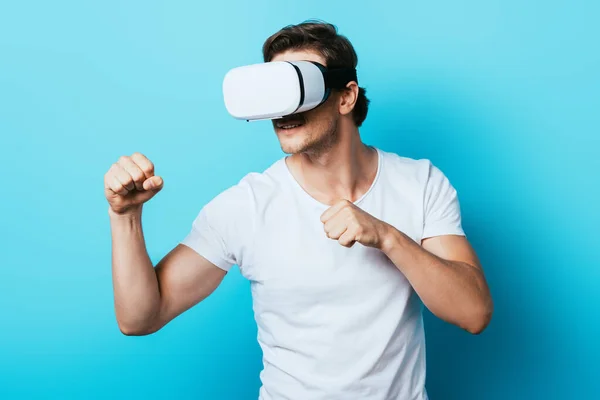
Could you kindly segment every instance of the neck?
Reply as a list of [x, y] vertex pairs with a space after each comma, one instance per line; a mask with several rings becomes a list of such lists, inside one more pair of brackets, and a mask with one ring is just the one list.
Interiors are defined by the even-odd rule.
[[375, 150], [362, 142], [357, 128], [353, 125], [349, 127], [339, 127], [338, 140], [324, 152], [318, 154], [304, 153], [295, 154], [288, 158], [287, 163], [291, 173], [306, 192], [317, 200], [325, 204], [331, 205], [343, 199], [354, 202], [364, 194], [371, 186], [377, 173], [377, 155]]

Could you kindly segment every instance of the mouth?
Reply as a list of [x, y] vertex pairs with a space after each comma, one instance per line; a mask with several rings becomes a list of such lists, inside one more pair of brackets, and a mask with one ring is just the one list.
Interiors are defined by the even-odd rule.
[[293, 117], [295, 118], [287, 118], [275, 121], [275, 127], [279, 130], [287, 132], [285, 133], [290, 133], [294, 131], [303, 126], [305, 122], [303, 118]]

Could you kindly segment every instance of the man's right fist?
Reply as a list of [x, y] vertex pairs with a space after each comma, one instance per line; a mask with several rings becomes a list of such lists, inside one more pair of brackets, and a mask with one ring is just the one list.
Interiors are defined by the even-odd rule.
[[117, 163], [113, 164], [104, 177], [105, 195], [112, 211], [118, 214], [122, 214], [136, 210], [141, 209], [142, 204], [152, 198], [163, 186], [163, 181], [161, 177], [154, 175], [154, 167], [151, 161], [141, 154], [136, 152], [130, 156], [121, 156]]

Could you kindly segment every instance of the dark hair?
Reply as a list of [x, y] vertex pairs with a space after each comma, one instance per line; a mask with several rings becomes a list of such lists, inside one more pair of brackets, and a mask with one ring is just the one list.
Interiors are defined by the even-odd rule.
[[[325, 59], [327, 68], [356, 68], [358, 60], [357, 55], [351, 43], [345, 36], [338, 34], [336, 26], [325, 22], [312, 20], [295, 25], [288, 25], [268, 38], [265, 42], [262, 49], [264, 61], [269, 62], [277, 54], [290, 50], [310, 49], [319, 53]], [[352, 113], [353, 119], [357, 127], [361, 126], [367, 115], [369, 102], [364, 88], [359, 87], [358, 97]]]

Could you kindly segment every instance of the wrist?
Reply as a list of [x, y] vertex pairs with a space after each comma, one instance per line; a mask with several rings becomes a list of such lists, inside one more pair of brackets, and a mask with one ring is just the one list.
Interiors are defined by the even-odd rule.
[[398, 246], [401, 242], [403, 234], [391, 225], [387, 224], [382, 238], [380, 250], [388, 256], [392, 250]]
[[141, 219], [142, 209], [142, 205], [133, 207], [123, 212], [116, 212], [109, 205], [108, 212], [111, 222], [117, 222], [122, 221], [133, 222]]

